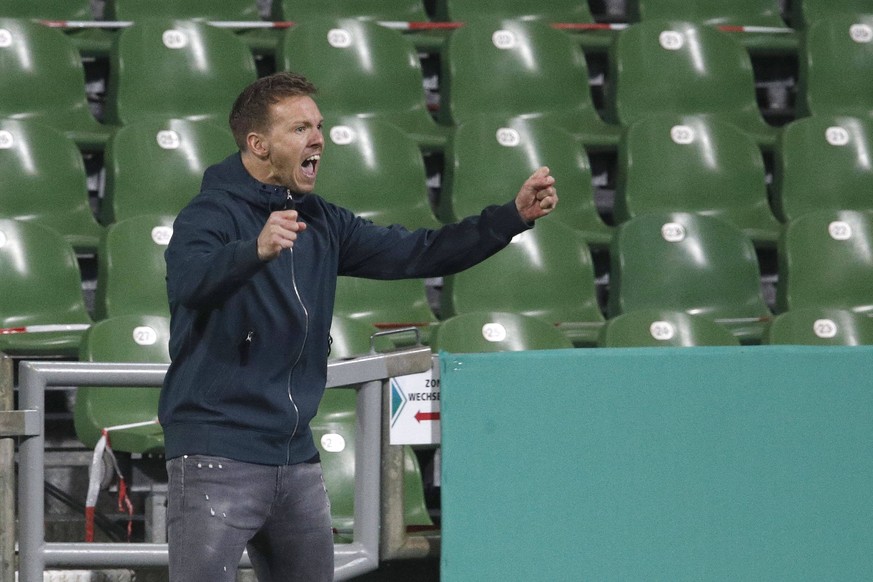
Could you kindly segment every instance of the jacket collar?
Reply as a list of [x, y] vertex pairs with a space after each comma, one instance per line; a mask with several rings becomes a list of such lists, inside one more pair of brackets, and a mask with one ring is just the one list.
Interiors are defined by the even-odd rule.
[[252, 177], [248, 172], [242, 162], [240, 153], [236, 152], [217, 164], [212, 166], [205, 171], [201, 187], [201, 192], [212, 190], [224, 191], [244, 200], [254, 206], [269, 212], [291, 208], [301, 199], [301, 194], [293, 198], [290, 190], [286, 187], [261, 182]]

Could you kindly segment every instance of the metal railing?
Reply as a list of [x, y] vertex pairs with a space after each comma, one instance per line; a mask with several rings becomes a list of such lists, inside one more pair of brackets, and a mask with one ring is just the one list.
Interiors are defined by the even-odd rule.
[[[136, 364], [24, 361], [19, 366], [19, 410], [0, 413], [1, 436], [20, 435], [18, 490], [19, 526], [19, 582], [42, 582], [45, 567], [124, 567], [167, 566], [168, 560], [167, 545], [150, 543], [46, 543], [44, 526], [44, 461], [45, 435], [44, 431], [45, 389], [55, 386], [112, 386], [125, 387], [160, 386], [167, 369], [165, 364]], [[336, 580], [344, 580], [378, 569], [380, 554], [389, 558], [407, 558], [434, 555], [439, 545], [437, 536], [406, 536], [402, 515], [402, 485], [398, 487], [395, 472], [403, 457], [399, 447], [388, 446], [383, 427], [383, 389], [390, 378], [427, 371], [433, 366], [430, 348], [420, 346], [390, 353], [372, 354], [349, 360], [332, 362], [328, 365], [327, 388], [353, 386], [357, 388], [355, 470], [354, 529], [351, 543], [335, 545]], [[0, 527], [0, 541], [12, 535], [14, 520], [4, 519]], [[1, 463], [2, 482], [13, 479], [14, 465]], [[8, 374], [11, 394], [11, 375], [0, 370], [0, 387]], [[244, 554], [240, 566], [250, 566], [248, 555]]]

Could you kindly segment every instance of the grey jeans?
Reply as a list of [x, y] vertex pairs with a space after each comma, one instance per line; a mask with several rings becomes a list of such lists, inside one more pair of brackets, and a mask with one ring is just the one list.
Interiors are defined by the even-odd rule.
[[259, 582], [330, 582], [334, 574], [334, 554], [329, 502], [323, 479], [321, 465], [308, 463], [279, 466], [258, 465], [213, 456], [189, 455], [167, 461], [169, 479], [168, 528], [170, 582], [233, 582], [243, 550], [247, 548]]

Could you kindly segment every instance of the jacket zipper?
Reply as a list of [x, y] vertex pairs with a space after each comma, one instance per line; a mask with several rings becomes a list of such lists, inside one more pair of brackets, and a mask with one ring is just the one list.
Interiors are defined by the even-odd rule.
[[293, 397], [292, 377], [295, 369], [299, 363], [303, 355], [308, 337], [309, 327], [309, 313], [303, 301], [297, 284], [295, 266], [293, 247], [288, 249], [291, 254], [291, 275], [292, 287], [304, 314], [304, 334], [300, 349], [289, 373], [287, 385], [288, 396], [296, 416], [294, 428], [288, 442], [286, 450], [286, 464], [290, 463], [290, 453], [291, 443], [299, 427], [300, 413]]

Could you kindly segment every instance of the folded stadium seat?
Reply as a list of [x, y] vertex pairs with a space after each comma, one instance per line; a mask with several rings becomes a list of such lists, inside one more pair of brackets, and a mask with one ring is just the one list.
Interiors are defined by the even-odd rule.
[[473, 311], [506, 311], [537, 317], [560, 328], [577, 345], [593, 345], [604, 320], [597, 299], [592, 259], [589, 249], [581, 234], [551, 218], [539, 220], [534, 228], [517, 235], [509, 246], [475, 267], [445, 278], [441, 297], [441, 319]]
[[32, 222], [22, 222], [10, 219], [0, 219], [0, 305], [0, 352], [29, 356], [76, 356], [83, 331], [92, 323], [85, 304], [81, 286], [82, 278], [74, 250], [56, 231]]
[[21, 119], [33, 118], [62, 131], [84, 150], [101, 151], [112, 132], [112, 128], [98, 123], [91, 111], [86, 97], [84, 68], [78, 51], [71, 40], [60, 31], [31, 21], [0, 17], [0, 79], [0, 117]]
[[645, 20], [680, 20], [697, 22], [712, 25], [745, 26], [787, 28], [786, 24], [782, 17], [780, 3], [776, 0], [722, 0], [716, 3], [709, 0], [629, 0], [627, 4], [628, 19], [633, 22]]
[[272, 20], [277, 21], [289, 21], [300, 23], [319, 18], [353, 18], [363, 20], [376, 21], [386, 26], [402, 31], [416, 47], [424, 53], [431, 54], [438, 53], [450, 28], [426, 27], [416, 26], [423, 23], [428, 24], [430, 19], [422, 0], [335, 0], [318, 3], [307, 0], [273, 0], [272, 5]]
[[601, 218], [595, 205], [590, 164], [584, 146], [568, 132], [544, 118], [507, 118], [483, 115], [464, 122], [456, 128], [446, 150], [443, 186], [440, 197], [440, 214], [445, 221], [450, 222], [478, 213], [488, 204], [503, 204], [512, 199], [523, 182], [540, 166], [547, 166], [556, 178], [561, 201], [552, 216], [582, 233], [587, 243], [592, 246], [606, 246], [611, 238], [611, 230]]
[[203, 22], [155, 18], [140, 20], [117, 34], [110, 56], [110, 71], [107, 87], [105, 115], [113, 123], [126, 125], [138, 120], [180, 118], [211, 121], [225, 127], [231, 105], [242, 89], [258, 78], [254, 58], [248, 47], [230, 31], [211, 26]]
[[[77, 438], [89, 448], [93, 448], [99, 439], [102, 429], [144, 423], [140, 426], [109, 431], [112, 449], [119, 452], [142, 453], [162, 453], [164, 445], [163, 431], [158, 424], [144, 424], [156, 420], [160, 390], [156, 387], [136, 387], [132, 388], [82, 386], [77, 389], [74, 411], [74, 425]], [[108, 318], [98, 322], [83, 336], [79, 360], [89, 362], [150, 363], [169, 364], [169, 318], [151, 315], [132, 315]]]
[[164, 252], [172, 235], [173, 217], [154, 215], [140, 215], [123, 220], [108, 226], [98, 249], [98, 263], [97, 286], [95, 294], [95, 316], [100, 319], [132, 314], [169, 315], [169, 310], [166, 287], [166, 268]]
[[773, 177], [774, 205], [781, 220], [790, 221], [814, 210], [873, 210], [873, 165], [869, 156], [873, 148], [873, 120], [856, 118], [817, 115], [793, 121], [784, 127], [776, 151]]
[[436, 331], [432, 346], [435, 351], [443, 351], [455, 353], [519, 351], [549, 349], [570, 349], [574, 347], [562, 332], [547, 322], [535, 317], [511, 312], [489, 311], [477, 311], [455, 315], [443, 321]]
[[[256, 23], [262, 21], [257, 0], [223, 0], [219, 2], [211, 0], [150, 0], [146, 3], [139, 0], [106, 0], [104, 20], [129, 21], [135, 22], [155, 17], [185, 20], [202, 20], [228, 23]], [[275, 50], [279, 31], [268, 29], [236, 26], [231, 27], [253, 52], [270, 56]]]
[[427, 54], [435, 54], [439, 52], [450, 28], [422, 27], [417, 25], [431, 22], [422, 0], [334, 0], [330, 2], [315, 3], [308, 0], [273, 0], [272, 5], [272, 20], [277, 21], [306, 22], [313, 19], [328, 18], [352, 18], [361, 20], [376, 21], [384, 25], [402, 31], [417, 49]]
[[[425, 279], [377, 280], [343, 276], [338, 278], [334, 311], [335, 315], [361, 321], [383, 330], [413, 327], [419, 329], [423, 343], [428, 343], [430, 335], [430, 328], [438, 322], [429, 304]], [[400, 344], [407, 344], [413, 337], [398, 335], [395, 341]]]
[[836, 115], [869, 118], [873, 116], [873, 77], [869, 73], [873, 64], [873, 6], [868, 4], [868, 14], [842, 14], [819, 19], [807, 26], [800, 41], [797, 99], [798, 117], [812, 115]]
[[781, 314], [774, 318], [768, 327], [764, 339], [765, 344], [787, 344], [836, 346], [873, 345], [873, 319], [868, 315], [842, 309], [822, 308], [798, 308]]
[[774, 247], [781, 227], [769, 206], [766, 170], [761, 150], [750, 136], [732, 124], [712, 117], [663, 114], [641, 118], [626, 128], [619, 147], [614, 212], [616, 223], [623, 222], [640, 214], [667, 212], [693, 212], [722, 218], [738, 227], [758, 245]]
[[90, 207], [87, 174], [81, 152], [73, 141], [58, 130], [35, 120], [0, 119], [0, 217], [38, 222], [59, 232], [79, 253], [94, 253], [102, 231]]
[[778, 129], [766, 123], [756, 100], [754, 74], [748, 52], [729, 34], [705, 25], [679, 21], [649, 20], [632, 25], [619, 33], [610, 51], [610, 77], [606, 87], [609, 117], [624, 126], [655, 113], [711, 116], [734, 124], [750, 134], [761, 147], [769, 149], [775, 145]]
[[519, 116], [543, 117], [572, 133], [591, 149], [615, 149], [621, 129], [605, 124], [593, 105], [587, 64], [582, 50], [570, 36], [544, 22], [481, 18], [468, 21], [448, 37], [442, 56], [441, 95], [441, 114], [445, 122], [459, 125], [483, 114], [499, 115], [507, 118]]
[[204, 170], [238, 150], [233, 137], [225, 122], [222, 126], [205, 121], [144, 119], [121, 127], [107, 144], [104, 157], [105, 177], [104, 197], [100, 209], [101, 223], [106, 224], [145, 214], [175, 215], [199, 192]]
[[70, 20], [89, 21], [94, 19], [90, 0], [31, 0], [24, 2], [17, 0], [0, 0], [0, 13], [5, 17], [11, 18], [57, 20]]
[[796, 55], [797, 39], [783, 18], [780, 0], [722, 0], [716, 3], [709, 0], [630, 0], [627, 5], [628, 19], [632, 22], [647, 20], [679, 20], [696, 22], [726, 29], [736, 35], [737, 40], [750, 51], [762, 52], [768, 59], [776, 54]]
[[219, 2], [212, 0], [150, 0], [146, 2], [139, 0], [107, 0], [104, 9], [104, 16], [105, 20], [130, 21], [138, 21], [157, 17], [183, 20], [190, 19], [197, 19], [219, 21], [256, 21], [261, 20], [256, 0], [223, 0]]
[[422, 0], [334, 0], [330, 2], [314, 3], [308, 0], [273, 0], [272, 5], [272, 16], [274, 21], [292, 21], [300, 23], [319, 18], [353, 18], [365, 20], [407, 22], [426, 22], [430, 20]]
[[873, 212], [841, 210], [822, 210], [805, 214], [788, 222], [779, 241], [778, 258], [777, 309], [781, 312], [810, 307], [827, 307], [845, 309], [869, 314], [873, 313], [873, 251]]
[[525, 21], [538, 20], [553, 24], [569, 33], [583, 50], [595, 53], [603, 53], [612, 41], [614, 31], [607, 28], [599, 30], [588, 25], [596, 25], [595, 19], [589, 8], [588, 2], [584, 0], [552, 0], [545, 2], [534, 0], [440, 0], [435, 4], [436, 19], [464, 23], [483, 17]]
[[450, 129], [438, 125], [428, 111], [425, 96], [423, 74], [418, 54], [412, 43], [399, 32], [370, 21], [351, 19], [313, 18], [286, 30], [279, 47], [276, 59], [278, 69], [305, 74], [319, 89], [316, 99], [323, 114], [331, 117], [348, 116], [377, 117], [395, 124], [412, 136], [424, 151], [435, 151], [443, 149]]
[[381, 225], [401, 224], [409, 228], [435, 228], [440, 225], [431, 208], [426, 170], [422, 154], [414, 139], [398, 127], [382, 119], [351, 116], [326, 120], [324, 132], [327, 144], [319, 166], [320, 167], [316, 192], [330, 202], [349, 209], [361, 216]]
[[864, 14], [872, 11], [869, 0], [794, 0], [790, 3], [791, 23], [798, 30], [803, 29], [811, 23], [817, 20], [840, 14]]
[[760, 340], [764, 322], [772, 316], [762, 294], [760, 269], [753, 244], [737, 227], [720, 219], [692, 213], [643, 214], [618, 226], [610, 251], [611, 266], [608, 311], [610, 319], [629, 312], [646, 309], [668, 309], [706, 317], [724, 325], [743, 343], [753, 343]]
[[[95, 21], [91, 0], [32, 0], [24, 2], [19, 0], [0, 0], [0, 13], [5, 17], [35, 20], [56, 21]], [[81, 54], [92, 56], [100, 56], [107, 54], [111, 43], [112, 33], [97, 28], [75, 29], [71, 28], [65, 30], [66, 35], [71, 39]]]
[[595, 23], [594, 18], [591, 13], [587, 1], [581, 0], [551, 0], [547, 2], [536, 0], [440, 0], [437, 4], [437, 15], [442, 20], [465, 22], [484, 16], [523, 20], [541, 20], [557, 23]]
[[[354, 387], [326, 389], [317, 414], [311, 422], [312, 433], [320, 454], [325, 481], [331, 502], [332, 521], [337, 541], [350, 542], [354, 525], [355, 428], [356, 420], [356, 396]], [[336, 315], [332, 320], [330, 333], [332, 338], [330, 359], [335, 361], [368, 354], [370, 350], [370, 336], [379, 330], [368, 324]], [[404, 446], [404, 517], [407, 526], [434, 526], [425, 503], [421, 471], [416, 455], [410, 446]], [[383, 338], [377, 338], [376, 349], [382, 351], [390, 348], [392, 344]]]
[[624, 313], [608, 320], [598, 339], [598, 347], [682, 347], [705, 346], [723, 346], [740, 345], [739, 340], [725, 327], [707, 318], [690, 314], [686, 312], [660, 309], [648, 309]]

